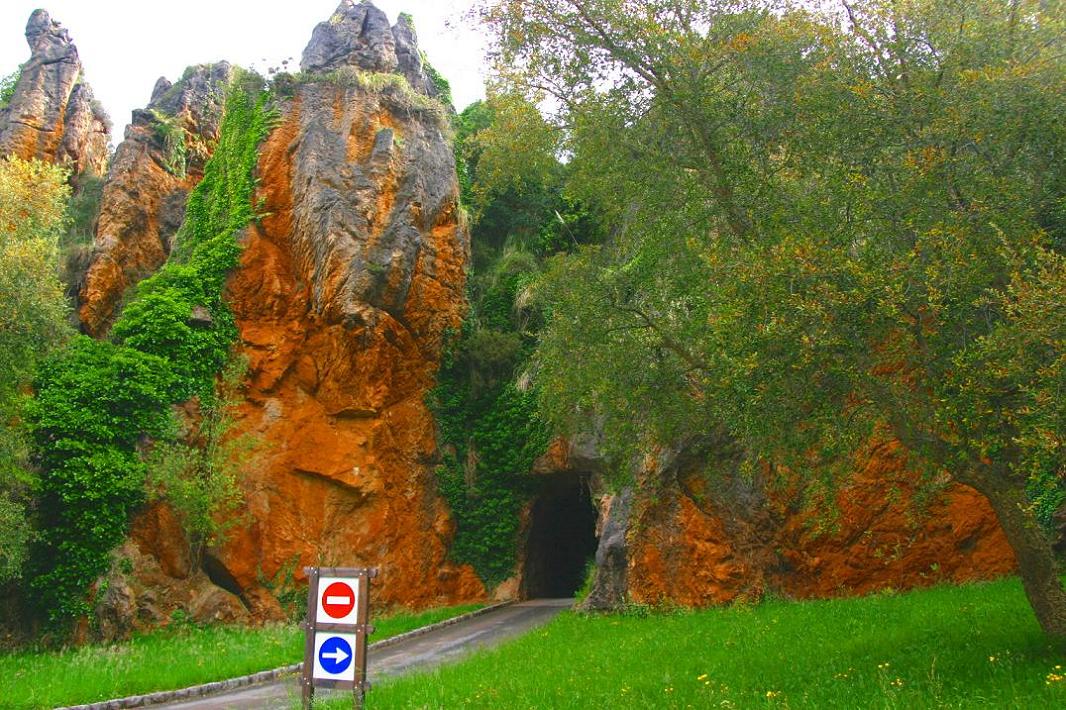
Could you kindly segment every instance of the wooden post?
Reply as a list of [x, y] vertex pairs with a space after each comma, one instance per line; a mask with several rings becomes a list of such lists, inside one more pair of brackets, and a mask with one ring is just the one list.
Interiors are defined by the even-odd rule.
[[305, 631], [305, 648], [302, 677], [302, 704], [303, 710], [312, 710], [314, 697], [314, 683], [313, 679], [314, 667], [314, 650], [316, 621], [315, 614], [317, 607], [319, 572], [318, 567], [304, 568], [308, 576], [308, 592], [306, 618], [304, 623]]
[[[374, 628], [369, 622], [371, 580], [379, 575], [377, 568], [308, 567], [303, 569], [308, 576], [308, 607], [306, 620], [303, 624], [306, 634], [302, 686], [303, 710], [312, 710], [316, 686], [337, 690], [350, 688], [353, 692], [353, 707], [357, 710], [364, 709], [366, 691], [370, 688], [366, 670], [368, 645], [367, 638]], [[352, 651], [353, 672], [350, 680], [327, 678], [315, 678], [315, 655], [316, 635], [320, 630], [324, 633], [335, 633], [355, 636]], [[333, 623], [328, 620], [319, 623], [318, 616], [322, 579], [334, 577], [349, 580], [357, 597], [354, 620], [350, 620], [350, 611], [342, 623]]]

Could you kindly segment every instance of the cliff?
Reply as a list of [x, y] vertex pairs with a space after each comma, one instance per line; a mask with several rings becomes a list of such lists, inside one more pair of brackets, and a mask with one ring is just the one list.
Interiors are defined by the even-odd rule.
[[376, 598], [384, 604], [436, 605], [480, 598], [484, 589], [471, 570], [446, 562], [451, 520], [433, 484], [434, 422], [423, 401], [438, 365], [445, 329], [458, 327], [463, 312], [468, 236], [460, 215], [455, 163], [446, 132], [445, 109], [423, 93], [428, 84], [419, 67], [402, 67], [404, 24], [390, 29], [383, 13], [370, 5], [345, 2], [330, 21], [317, 27], [301, 64], [308, 75], [282, 107], [280, 124], [261, 151], [261, 196], [268, 216], [249, 233], [240, 269], [231, 280], [228, 297], [235, 310], [250, 374], [240, 427], [266, 443], [245, 488], [252, 521], [215, 554], [242, 589], [256, 585], [256, 574], [273, 575], [288, 562], [379, 565], [383, 570]]
[[226, 88], [233, 70], [227, 62], [190, 67], [179, 81], [173, 84], [160, 77], [147, 108], [136, 110], [115, 153], [103, 192], [90, 264], [84, 279], [77, 285], [79, 322], [85, 332], [97, 338], [105, 334], [127, 289], [154, 272], [167, 260], [175, 233], [183, 220], [185, 204], [189, 192], [203, 176], [203, 167], [217, 140]]
[[107, 114], [94, 99], [91, 87], [84, 81], [84, 72], [77, 49], [66, 30], [43, 10], [36, 10], [28, 21], [25, 34], [32, 55], [22, 66], [20, 76], [8, 105], [0, 110], [0, 155], [11, 154], [23, 159], [37, 158], [45, 161], [69, 166], [75, 176], [84, 172], [101, 175], [106, 171], [109, 157], [110, 124]]
[[[108, 634], [166, 621], [176, 609], [204, 621], [278, 618], [280, 594], [299, 586], [305, 565], [375, 565], [383, 569], [374, 596], [376, 605], [435, 606], [483, 599], [488, 592], [472, 568], [451, 559], [456, 522], [439, 493], [435, 471], [441, 460], [436, 423], [425, 402], [439, 369], [446, 335], [462, 325], [470, 251], [449, 131], [450, 112], [424, 63], [409, 19], [392, 24], [372, 3], [346, 0], [313, 33], [296, 76], [281, 74], [272, 82], [270, 102], [276, 121], [257, 154], [255, 218], [240, 234], [241, 263], [229, 276], [224, 294], [239, 332], [235, 352], [248, 364], [230, 435], [254, 441], [241, 481], [245, 504], [227, 538], [195, 560], [175, 513], [162, 503], [138, 512], [122, 554], [132, 563], [133, 574], [116, 573], [98, 610]], [[613, 497], [599, 482], [595, 453], [558, 442], [533, 471], [546, 481], [521, 516], [517, 575], [494, 591], [499, 597], [553, 589], [557, 557], [569, 531], [588, 523], [588, 538], [567, 563], [567, 585], [583, 572], [585, 550], [599, 546], [592, 606], [610, 606], [624, 599], [697, 605], [725, 603], [773, 590], [803, 598], [996, 576], [1013, 569], [1013, 557], [988, 505], [968, 488], [952, 486], [923, 508], [914, 506], [918, 487], [897, 444], [870, 447], [836, 495], [837, 516], [827, 528], [802, 505], [803, 491], [743, 478], [728, 469], [714, 481], [702, 475], [708, 460], [724, 454], [711, 448], [651, 456], [635, 487]], [[160, 79], [145, 110], [136, 111], [111, 164], [103, 195], [91, 266], [79, 290], [78, 315], [87, 334], [105, 337], [127, 292], [170, 258], [187, 201], [218, 141], [230, 66], [222, 63], [191, 68], [176, 84]], [[195, 399], [181, 409], [190, 422], [198, 417]], [[599, 504], [599, 522], [588, 498], [590, 482]]]
[[[169, 611], [153, 602], [162, 587], [188, 612], [210, 618], [276, 618], [278, 585], [302, 580], [305, 564], [374, 565], [383, 568], [374, 600], [382, 605], [437, 606], [482, 598], [486, 592], [472, 569], [447, 562], [452, 520], [434, 488], [435, 430], [424, 400], [438, 366], [445, 330], [459, 327], [465, 306], [464, 287], [470, 240], [460, 212], [454, 157], [448, 136], [448, 109], [433, 98], [437, 90], [423, 71], [412, 28], [404, 20], [390, 28], [384, 14], [368, 3], [343, 2], [331, 19], [316, 28], [297, 77], [281, 76], [275, 82], [277, 125], [259, 150], [257, 206], [263, 217], [243, 232], [241, 264], [229, 280], [226, 295], [239, 329], [238, 355], [247, 360], [248, 372], [232, 435], [256, 442], [242, 484], [245, 501], [242, 520], [222, 545], [206, 551], [203, 565], [214, 582], [240, 598], [248, 612], [236, 615], [226, 594], [204, 603], [197, 570], [191, 569], [180, 529], [165, 506], [155, 506], [137, 519], [126, 554], [135, 560], [135, 573], [120, 602], [127, 611], [104, 609], [105, 616], [130, 617], [144, 604], [158, 620]], [[137, 156], [125, 179], [117, 168], [128, 160], [118, 155], [108, 186], [98, 234], [99, 257], [84, 289], [81, 311], [86, 328], [100, 333], [126, 285], [166, 257], [157, 226], [167, 190], [185, 189], [163, 170], [146, 128], [134, 125], [120, 151]], [[129, 197], [135, 185], [145, 185], [148, 175], [153, 201]]]
[[[626, 599], [642, 603], [670, 602], [698, 607], [759, 598], [767, 591], [796, 598], [821, 598], [995, 578], [1015, 571], [1015, 558], [988, 502], [970, 488], [956, 484], [927, 487], [907, 467], [906, 451], [895, 441], [877, 443], [858, 455], [852, 472], [822, 499], [810, 500], [811, 493], [762, 475], [750, 480], [728, 465], [730, 456], [712, 452], [672, 452], [651, 459], [635, 487], [599, 499], [603, 533], [597, 555], [599, 565], [589, 603], [592, 608], [611, 608]], [[720, 473], [707, 476], [707, 460], [715, 461]]]

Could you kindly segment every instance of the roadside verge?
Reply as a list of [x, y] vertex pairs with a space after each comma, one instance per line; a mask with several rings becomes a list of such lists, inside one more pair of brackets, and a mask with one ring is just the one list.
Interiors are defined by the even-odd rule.
[[[62, 707], [56, 710], [120, 710], [126, 708], [136, 708], [209, 696], [251, 686], [273, 682], [301, 671], [303, 663], [297, 663], [274, 669], [229, 679], [174, 690], [162, 691], [73, 706]], [[371, 651], [386, 648], [396, 644], [491, 612], [513, 604], [513, 601], [505, 601], [387, 638], [369, 645]]]

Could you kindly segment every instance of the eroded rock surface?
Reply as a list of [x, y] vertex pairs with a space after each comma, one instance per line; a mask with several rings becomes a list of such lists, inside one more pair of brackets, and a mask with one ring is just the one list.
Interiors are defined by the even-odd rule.
[[84, 81], [84, 73], [77, 49], [66, 30], [43, 10], [35, 10], [29, 19], [25, 35], [31, 50], [31, 58], [23, 65], [20, 77], [10, 101], [0, 112], [0, 156], [11, 154], [24, 159], [36, 158], [50, 162], [69, 166], [75, 176], [84, 172], [101, 175], [106, 171], [109, 152], [110, 122], [105, 111], [94, 99], [91, 87]]
[[421, 52], [418, 47], [416, 34], [410, 17], [402, 14], [394, 26], [390, 27], [386, 14], [371, 3], [343, 0], [331, 18], [315, 27], [311, 41], [302, 55], [301, 70], [305, 72], [326, 72], [346, 67], [355, 67], [363, 71], [383, 73], [397, 73], [405, 77], [412, 88], [426, 95], [436, 97], [438, 90], [425, 71]]
[[[798, 489], [736, 474], [737, 452], [708, 451], [666, 452], [650, 458], [634, 490], [607, 497], [601, 508], [601, 532], [596, 573], [588, 608], [613, 608], [627, 601], [705, 606], [758, 598], [768, 590], [796, 598], [816, 598], [915, 588], [942, 582], [961, 582], [998, 577], [1013, 572], [1016, 560], [988, 502], [969, 487], [951, 483], [920, 501], [918, 479], [906, 466], [906, 453], [896, 441], [874, 445], [858, 459], [856, 470], [836, 489], [834, 501], [815, 506], [804, 503]], [[704, 473], [710, 455], [720, 473], [709, 479]]]
[[[401, 87], [367, 88], [319, 76], [296, 87], [295, 96], [280, 106], [281, 122], [261, 148], [259, 194], [268, 216], [248, 230], [241, 265], [230, 281], [227, 296], [235, 312], [250, 372], [239, 421], [240, 432], [253, 434], [260, 445], [245, 482], [249, 524], [234, 531], [225, 545], [211, 553], [247, 594], [262, 594], [262, 583], [284, 569], [316, 564], [381, 566], [374, 601], [386, 605], [428, 606], [483, 598], [484, 588], [471, 568], [446, 561], [454, 523], [434, 487], [435, 426], [424, 400], [437, 368], [445, 329], [459, 327], [463, 311], [468, 235], [460, 215], [454, 159], [441, 111], [412, 106]], [[374, 7], [344, 3], [338, 10], [344, 21], [319, 26], [304, 57], [313, 75], [339, 63], [367, 71], [391, 71], [399, 67], [388, 26]], [[329, 61], [307, 62], [307, 57], [330, 57]]]
[[[233, 71], [228, 63], [191, 67], [179, 81], [173, 84], [163, 77], [156, 83], [148, 108], [135, 111], [113, 159], [104, 189], [89, 270], [79, 287], [78, 314], [82, 329], [96, 338], [105, 334], [127, 289], [154, 272], [164, 263], [171, 250], [173, 237], [183, 220], [185, 203], [189, 192], [202, 178], [204, 165], [217, 141], [226, 88]], [[169, 153], [162, 139], [159, 124], [165, 121], [185, 132], [185, 154], [183, 160]]]

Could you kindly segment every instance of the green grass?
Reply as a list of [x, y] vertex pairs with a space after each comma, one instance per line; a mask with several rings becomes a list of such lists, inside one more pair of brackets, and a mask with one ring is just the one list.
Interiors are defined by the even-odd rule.
[[[865, 598], [797, 603], [774, 601], [751, 607], [641, 615], [593, 616], [565, 613], [547, 626], [499, 648], [482, 652], [456, 665], [383, 683], [370, 691], [367, 708], [822, 708], [1066, 708], [1066, 680], [1053, 680], [1066, 665], [1064, 654], [1051, 648], [1036, 625], [1017, 580], [1012, 580]], [[341, 702], [323, 707], [347, 707]]]
[[[161, 630], [135, 637], [130, 642], [105, 646], [90, 646], [58, 651], [28, 651], [0, 655], [0, 708], [43, 708], [100, 701], [125, 696], [179, 688], [235, 677], [299, 662], [303, 654], [303, 631], [293, 625], [275, 625], [258, 628], [227, 626], [188, 627]], [[468, 605], [415, 613], [404, 613], [376, 619], [373, 642], [476, 609], [481, 605]]]

